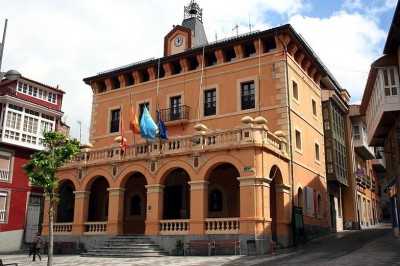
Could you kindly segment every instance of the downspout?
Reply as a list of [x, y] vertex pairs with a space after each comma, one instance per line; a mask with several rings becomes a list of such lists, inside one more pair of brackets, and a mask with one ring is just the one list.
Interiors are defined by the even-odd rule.
[[[292, 137], [292, 133], [291, 112], [291, 104], [289, 84], [288, 71], [287, 47], [282, 41], [278, 35], [276, 31], [275, 34], [276, 37], [284, 48], [285, 60], [285, 72], [286, 78], [287, 100], [288, 119], [289, 129], [289, 138], [290, 160], [290, 167], [289, 176], [291, 184], [291, 214], [290, 212], [291, 221], [293, 224], [292, 211], [293, 213], [294, 201], [294, 182], [293, 171], [294, 167], [293, 162], [293, 152]], [[293, 232], [293, 225], [292, 228], [292, 236], [294, 236]]]

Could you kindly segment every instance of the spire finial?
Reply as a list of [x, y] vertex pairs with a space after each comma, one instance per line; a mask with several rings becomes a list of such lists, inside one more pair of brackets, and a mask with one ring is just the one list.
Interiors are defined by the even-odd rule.
[[202, 23], [202, 10], [199, 6], [195, 1], [196, 0], [191, 0], [189, 4], [189, 5], [184, 7], [184, 19], [186, 19], [194, 17], [198, 18]]

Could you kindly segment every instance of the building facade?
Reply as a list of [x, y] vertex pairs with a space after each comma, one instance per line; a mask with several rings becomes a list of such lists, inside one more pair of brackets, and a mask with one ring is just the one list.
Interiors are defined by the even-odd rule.
[[391, 221], [395, 236], [399, 237], [399, 226], [400, 222], [399, 211], [399, 196], [398, 192], [399, 188], [400, 164], [400, 92], [399, 73], [400, 51], [400, 34], [399, 30], [400, 22], [400, 4], [398, 2], [389, 31], [383, 52], [383, 56], [372, 63], [359, 112], [366, 115], [368, 135], [368, 145], [376, 147], [376, 159], [385, 159], [386, 169], [386, 176], [383, 191], [387, 195], [389, 203], [383, 203], [383, 207], [390, 210]]
[[3, 79], [0, 84], [0, 251], [11, 251], [20, 249], [25, 242], [32, 242], [35, 232], [41, 231], [41, 226], [44, 207], [43, 189], [31, 186], [22, 166], [29, 160], [31, 154], [44, 148], [40, 143], [43, 130], [56, 130], [60, 128], [60, 119], [63, 114], [61, 110], [63, 91], [29, 79], [21, 77], [14, 81]]
[[[309, 239], [329, 233], [331, 217], [325, 165], [322, 89], [331, 87], [333, 78], [310, 48], [289, 24], [264, 31], [258, 31], [211, 43], [206, 42], [202, 21], [202, 11], [193, 0], [185, 9], [185, 16], [182, 25], [175, 26], [164, 38], [164, 58], [146, 60], [100, 73], [83, 80], [93, 91], [92, 117], [90, 139], [91, 145], [84, 148], [72, 161], [58, 171], [60, 202], [56, 208], [54, 231], [57, 239], [79, 240], [89, 247], [108, 236], [118, 234], [144, 234], [150, 236], [166, 250], [171, 251], [176, 239], [240, 238], [244, 246], [248, 238], [259, 239], [260, 250], [266, 252], [271, 239], [287, 247], [293, 243], [293, 231], [292, 211], [296, 207], [302, 211], [300, 225], [305, 237]], [[169, 138], [151, 140], [143, 138], [129, 130], [132, 110], [141, 118], [145, 106], [154, 119], [159, 115], [167, 127]], [[127, 139], [126, 151], [121, 152], [120, 139]], [[49, 221], [44, 217], [44, 235]], [[50, 205], [46, 199], [45, 210]]]
[[345, 223], [347, 229], [358, 229], [373, 225], [383, 220], [382, 214], [381, 193], [380, 178], [384, 178], [386, 169], [384, 164], [379, 159], [375, 159], [375, 148], [369, 147], [367, 139], [367, 132], [366, 117], [360, 114], [360, 105], [349, 105], [349, 127], [350, 142], [348, 145], [353, 151], [351, 158], [348, 158], [349, 166], [349, 188], [344, 191], [346, 200], [344, 201]]

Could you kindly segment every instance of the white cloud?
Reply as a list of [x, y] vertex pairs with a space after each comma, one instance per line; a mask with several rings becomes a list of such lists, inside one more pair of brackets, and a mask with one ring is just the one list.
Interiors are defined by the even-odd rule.
[[352, 97], [351, 101], [358, 101], [362, 97], [370, 65], [375, 60], [382, 54], [381, 44], [386, 39], [386, 34], [383, 30], [379, 29], [375, 23], [357, 13], [352, 14], [342, 11], [328, 18], [322, 19], [317, 18], [305, 17], [298, 15], [291, 18], [289, 22], [291, 23], [297, 32], [301, 34], [343, 87], [349, 91]]
[[[92, 90], [81, 80], [103, 71], [152, 57], [162, 57], [164, 36], [171, 30], [173, 25], [181, 24], [183, 17], [183, 8], [190, 0], [167, 1], [151, 0], [146, 1], [108, 0], [61, 0], [57, 1], [37, 0], [33, 1], [13, 0], [0, 8], [0, 19], [9, 18], [2, 69], [16, 69], [29, 78], [54, 87], [58, 85], [66, 92], [64, 99], [63, 110], [67, 116], [67, 122], [71, 127], [72, 137], [79, 137], [79, 124], [75, 121], [82, 120], [82, 141], [88, 141], [87, 129], [90, 125]], [[203, 10], [203, 20], [209, 41], [214, 41], [216, 32], [219, 39], [233, 36], [236, 32], [231, 30], [235, 24], [239, 24], [239, 34], [249, 31], [249, 19], [253, 30], [265, 30], [288, 21], [302, 34], [321, 59], [331, 70], [340, 84], [351, 92], [354, 100], [360, 97], [368, 74], [342, 70], [347, 69], [367, 72], [371, 63], [381, 54], [383, 41], [385, 34], [369, 16], [365, 10], [359, 13], [339, 12], [328, 18], [323, 19], [304, 16], [312, 9], [311, 0], [287, 0], [283, 1], [269, 0], [234, 0], [228, 1], [196, 0]], [[385, 4], [379, 6], [393, 7], [394, 0], [384, 0]], [[372, 6], [368, 6], [372, 15]]]

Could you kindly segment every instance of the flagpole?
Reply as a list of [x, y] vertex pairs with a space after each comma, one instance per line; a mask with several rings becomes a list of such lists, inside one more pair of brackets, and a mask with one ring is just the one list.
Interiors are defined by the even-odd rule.
[[157, 77], [157, 81], [156, 102], [156, 108], [158, 124], [159, 136], [159, 143], [160, 147], [159, 152], [162, 153], [162, 144], [160, 130], [160, 119], [159, 102], [159, 84], [160, 66], [160, 57], [158, 60], [158, 68]]
[[201, 75], [200, 84], [198, 99], [198, 111], [197, 124], [199, 123], [200, 117], [200, 103], [202, 88], [203, 81], [204, 65], [204, 58], [205, 50], [205, 46], [203, 46], [202, 57]]
[[121, 152], [123, 157], [125, 157], [125, 154], [126, 144], [124, 140], [124, 129], [123, 112], [122, 105], [120, 105], [120, 138], [121, 136], [120, 146]]
[[[135, 152], [135, 156], [136, 154], [136, 146], [135, 135], [136, 135], [134, 130], [132, 130], [133, 134], [134, 146]], [[133, 108], [132, 97], [132, 93], [130, 93], [130, 98], [131, 108]], [[131, 118], [132, 120], [132, 117]]]

